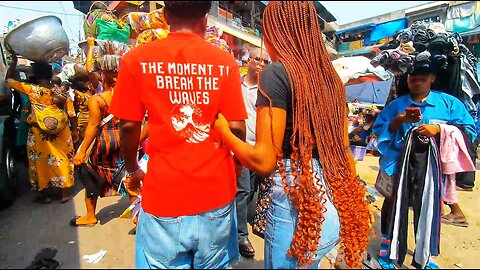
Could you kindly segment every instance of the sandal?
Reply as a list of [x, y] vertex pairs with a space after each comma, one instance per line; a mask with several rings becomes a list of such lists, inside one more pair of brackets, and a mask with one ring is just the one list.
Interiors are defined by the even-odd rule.
[[432, 261], [429, 261], [425, 267], [425, 269], [440, 269], [438, 265]]
[[255, 251], [251, 243], [248, 238], [243, 238], [238, 241], [239, 245], [239, 251], [242, 256], [247, 258], [251, 258], [254, 257], [255, 253]]
[[70, 220], [70, 225], [73, 227], [92, 227], [98, 224], [98, 219], [97, 222], [89, 224], [77, 224], [77, 220], [82, 216], [75, 216], [74, 218]]
[[460, 221], [454, 217], [450, 215], [445, 215], [447, 216], [442, 216], [441, 221], [443, 223], [448, 225], [452, 225], [460, 227], [465, 227], [463, 228], [469, 227], [469, 225], [468, 221]]
[[396, 269], [395, 265], [393, 263], [390, 259], [387, 259], [379, 257], [377, 260], [378, 264], [380, 265], [382, 269]]

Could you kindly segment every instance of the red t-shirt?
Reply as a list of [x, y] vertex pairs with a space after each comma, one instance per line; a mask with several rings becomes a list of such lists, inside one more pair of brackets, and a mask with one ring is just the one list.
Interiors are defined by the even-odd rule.
[[241, 81], [238, 64], [231, 55], [212, 45], [196, 34], [173, 32], [167, 38], [149, 43], [133, 49], [122, 57], [120, 70], [110, 108], [110, 112], [121, 119], [133, 121], [142, 121], [148, 110], [149, 138], [149, 158], [148, 171], [144, 181], [142, 201], [142, 206], [145, 211], [156, 216], [169, 217], [199, 214], [225, 205], [234, 198], [237, 190], [233, 158], [229, 149], [218, 147], [212, 128], [216, 115], [221, 112], [229, 121], [241, 121], [247, 118], [241, 90]]

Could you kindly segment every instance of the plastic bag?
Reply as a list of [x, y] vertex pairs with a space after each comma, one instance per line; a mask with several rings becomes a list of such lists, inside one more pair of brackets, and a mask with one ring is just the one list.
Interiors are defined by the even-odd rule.
[[367, 150], [373, 151], [377, 151], [378, 149], [378, 139], [376, 138], [371, 138], [368, 143], [367, 146]]
[[222, 34], [222, 33], [216, 26], [212, 26], [208, 28], [207, 27], [206, 33], [204, 37], [206, 41], [210, 42], [213, 45], [225, 51], [229, 52], [230, 48], [226, 41], [225, 40], [220, 38]]
[[[104, 3], [97, 1], [92, 4], [89, 11], [85, 17], [84, 20], [83, 27], [85, 34], [86, 37], [97, 37], [98, 33], [96, 19], [101, 19], [106, 21], [113, 22], [117, 21], [117, 17], [110, 11], [108, 10], [106, 5]], [[101, 7], [96, 9], [91, 10], [97, 4], [101, 5]]]
[[129, 23], [134, 31], [138, 33], [141, 33], [146, 30], [155, 29], [159, 29], [168, 30], [168, 25], [165, 19], [163, 14], [163, 10], [156, 10], [150, 13], [140, 12], [132, 12], [128, 14]]
[[166, 38], [168, 35], [169, 31], [164, 29], [151, 29], [143, 31], [139, 34], [137, 38], [136, 45], [137, 46], [149, 43], [155, 40], [160, 39]]
[[117, 41], [121, 43], [127, 44], [130, 36], [130, 26], [127, 24], [121, 24], [117, 22], [111, 22], [100, 19], [96, 19], [97, 26], [98, 30], [98, 34], [97, 39], [102, 40]]

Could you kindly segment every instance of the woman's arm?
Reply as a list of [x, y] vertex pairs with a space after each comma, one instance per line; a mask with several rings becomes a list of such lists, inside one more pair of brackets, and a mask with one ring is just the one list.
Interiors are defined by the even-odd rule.
[[16, 55], [12, 53], [12, 62], [9, 67], [7, 71], [6, 78], [6, 83], [8, 87], [12, 88], [17, 91], [28, 95], [32, 90], [31, 86], [28, 84], [20, 82], [16, 80], [15, 79], [15, 71], [17, 64], [18, 60], [17, 55]]
[[9, 67], [6, 74], [6, 79], [15, 79], [15, 70], [18, 62], [18, 58], [16, 54], [13, 53], [11, 54], [12, 62]]
[[93, 64], [93, 51], [95, 40], [93, 37], [89, 37], [88, 39], [87, 37], [88, 50], [86, 58], [86, 71], [90, 74]]
[[74, 164], [78, 165], [85, 162], [87, 157], [86, 158], [86, 153], [89, 147], [98, 134], [100, 128], [101, 118], [101, 106], [103, 103], [98, 96], [92, 96], [88, 101], [89, 115], [89, 119], [87, 127], [85, 133], [85, 138], [80, 146], [74, 159]]
[[272, 108], [272, 113], [270, 116], [270, 108], [265, 106], [259, 106], [257, 109], [256, 134], [256, 144], [253, 146], [244, 142], [230, 131], [228, 123], [221, 113], [215, 123], [214, 128], [219, 131], [223, 136], [224, 143], [231, 149], [242, 164], [251, 170], [263, 176], [269, 176], [275, 170], [277, 159], [277, 154], [281, 149], [286, 123], [286, 110], [278, 108]]

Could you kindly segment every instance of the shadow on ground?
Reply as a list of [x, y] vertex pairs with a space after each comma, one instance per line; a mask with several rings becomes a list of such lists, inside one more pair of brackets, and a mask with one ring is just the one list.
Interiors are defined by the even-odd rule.
[[[44, 204], [32, 203], [36, 195], [31, 192], [25, 163], [18, 163], [16, 185], [17, 183], [17, 197], [14, 203], [8, 208], [0, 211], [0, 268], [26, 268], [33, 260], [36, 254], [45, 247], [55, 248], [59, 251], [54, 258], [61, 263], [60, 268], [80, 268], [80, 263], [78, 241], [78, 237], [76, 229], [70, 226], [64, 221], [75, 215], [75, 208], [71, 201], [61, 205], [58, 201], [54, 200], [51, 204]], [[72, 192], [78, 192], [83, 187], [75, 187]], [[52, 195], [57, 195], [55, 191]]]

